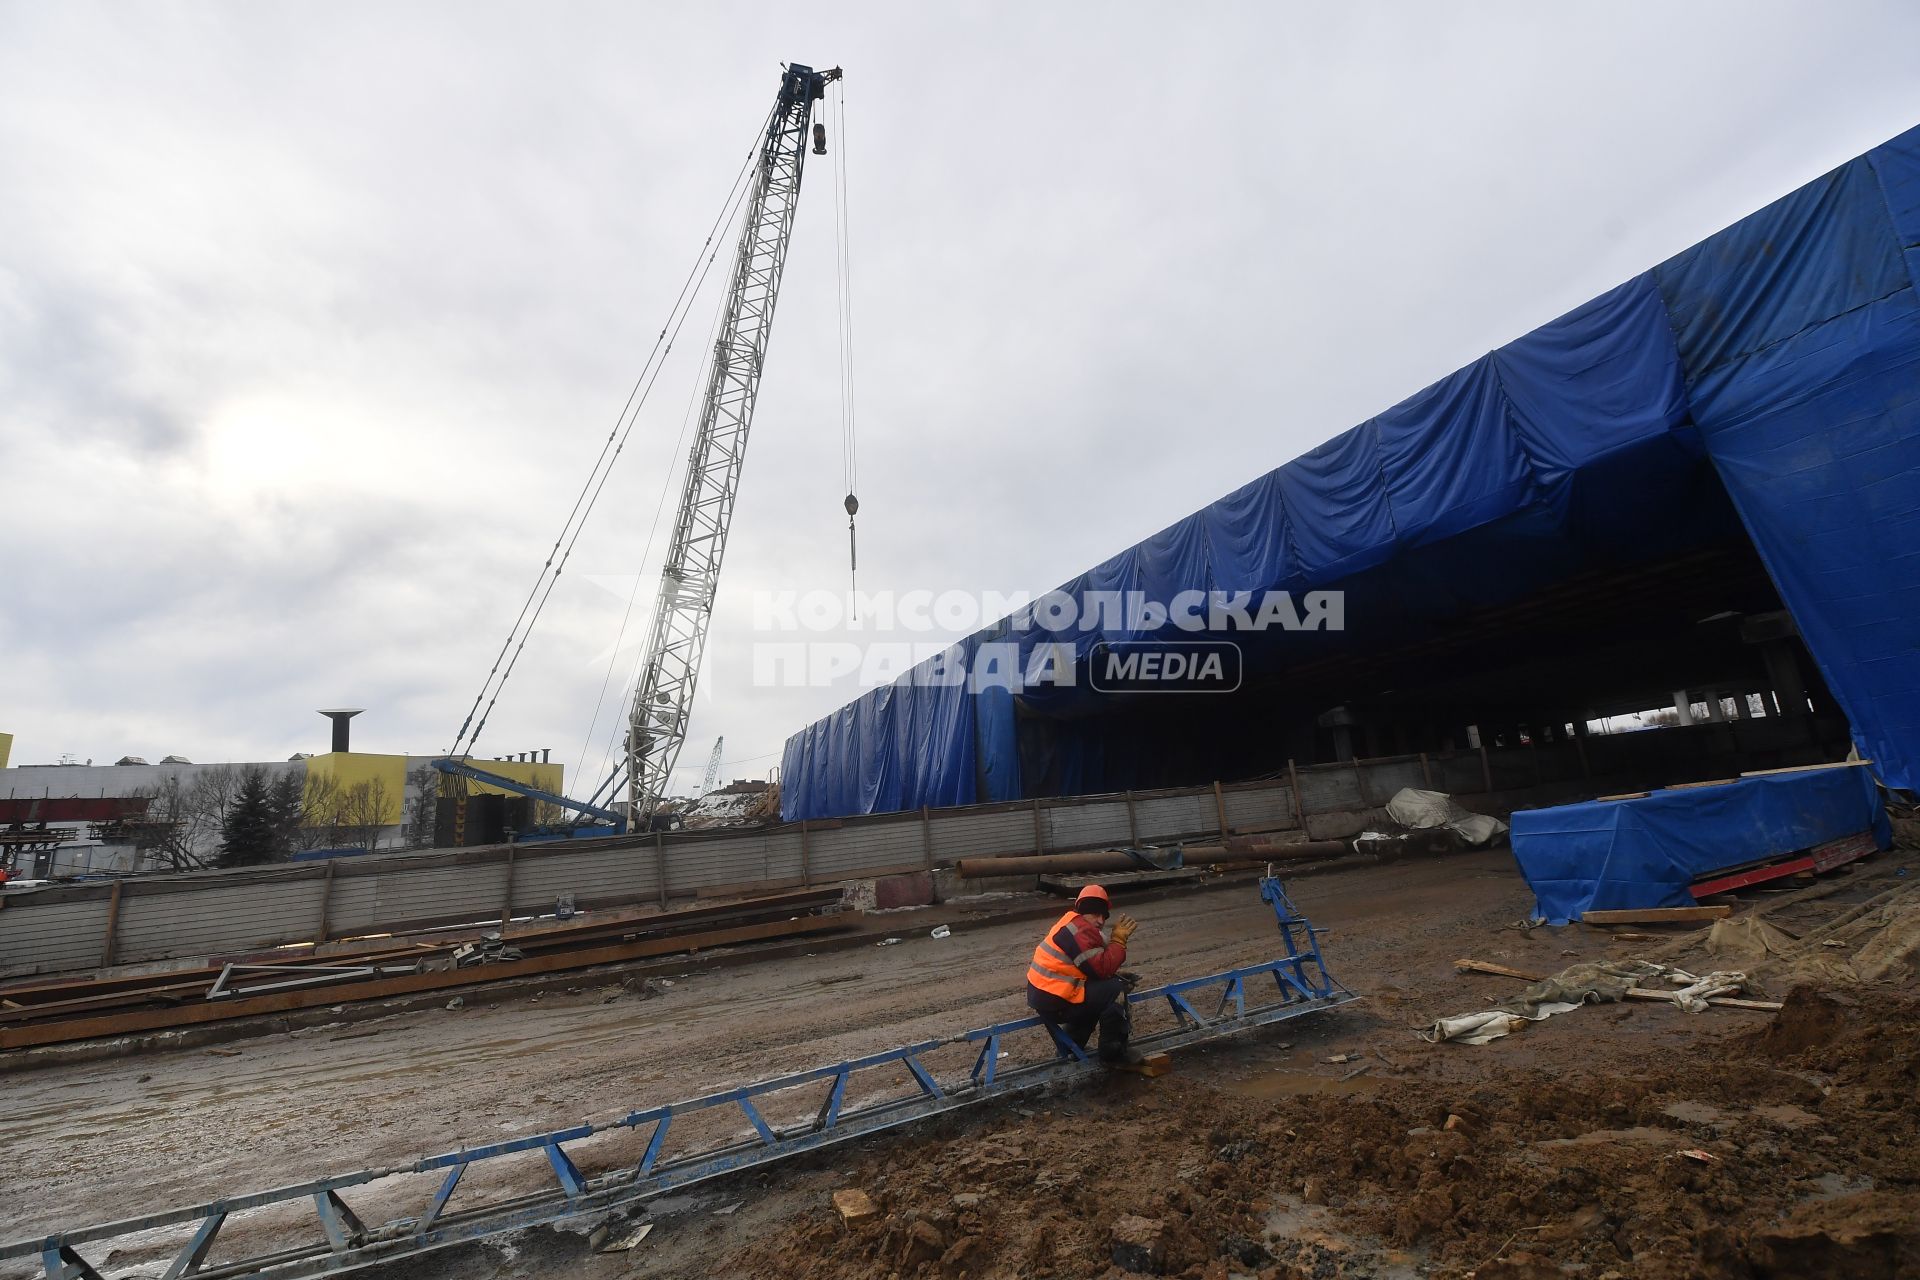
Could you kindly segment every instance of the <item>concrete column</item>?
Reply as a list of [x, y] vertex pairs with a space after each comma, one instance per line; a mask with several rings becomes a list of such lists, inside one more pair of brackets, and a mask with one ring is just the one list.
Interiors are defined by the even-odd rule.
[[1686, 688], [1674, 691], [1674, 706], [1680, 726], [1692, 726], [1695, 722], [1691, 708], [1691, 693]]
[[1796, 716], [1808, 713], [1806, 688], [1800, 672], [1792, 638], [1781, 638], [1767, 641], [1760, 645], [1761, 653], [1779, 710], [1785, 716]]

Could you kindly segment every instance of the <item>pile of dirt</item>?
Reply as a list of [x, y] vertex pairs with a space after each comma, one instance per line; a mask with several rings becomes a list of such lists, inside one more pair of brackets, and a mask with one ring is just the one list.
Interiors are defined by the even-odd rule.
[[869, 1148], [845, 1168], [846, 1184], [869, 1192], [883, 1212], [858, 1226], [843, 1226], [828, 1204], [729, 1257], [720, 1273], [826, 1277], [1112, 1277], [1143, 1273], [1205, 1278], [1429, 1275], [1752, 1278], [1844, 1274], [1854, 1280], [1920, 1274], [1920, 1004], [1795, 992], [1767, 1027], [1696, 1045], [1633, 1079], [1575, 1072], [1501, 1071], [1450, 1092], [1391, 1080], [1369, 1095], [1251, 1098], [1189, 1083], [1122, 1078], [1057, 1099], [1036, 1115], [1007, 1110], [967, 1127], [903, 1136]]

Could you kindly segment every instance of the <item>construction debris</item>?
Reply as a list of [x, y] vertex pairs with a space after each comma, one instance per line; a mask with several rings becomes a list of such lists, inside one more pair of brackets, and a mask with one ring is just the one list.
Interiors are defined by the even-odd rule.
[[518, 948], [507, 944], [499, 932], [489, 932], [476, 941], [457, 946], [451, 954], [455, 967], [465, 967], [521, 960], [525, 954]]
[[[1643, 961], [1606, 961], [1573, 965], [1551, 977], [1533, 982], [1525, 991], [1482, 1012], [1440, 1018], [1419, 1034], [1430, 1043], [1452, 1042], [1479, 1045], [1587, 1003], [1616, 1003], [1630, 998], [1663, 1000], [1695, 1014], [1737, 992], [1758, 994], [1757, 988], [1744, 973], [1714, 972], [1700, 977], [1669, 966]], [[1455, 963], [1462, 972], [1482, 972], [1529, 979], [1530, 975], [1483, 962], [1464, 960]], [[1673, 991], [1656, 991], [1641, 984], [1656, 978], [1680, 987]], [[1776, 1008], [1780, 1005], [1750, 1002], [1748, 1007]]]
[[1508, 824], [1496, 818], [1471, 812], [1455, 802], [1448, 793], [1404, 787], [1386, 805], [1387, 815], [1401, 826], [1413, 830], [1444, 828], [1452, 831], [1469, 847], [1483, 846], [1508, 830]]
[[1920, 881], [1894, 876], [1896, 883], [1798, 936], [1772, 923], [1780, 912], [1828, 895], [1840, 886], [1818, 886], [1731, 919], [1722, 919], [1649, 954], [1672, 961], [1695, 956], [1716, 964], [1734, 964], [1779, 991], [1807, 983], [1848, 986], [1892, 981], [1906, 986], [1920, 979]]
[[653, 1222], [641, 1222], [624, 1231], [617, 1231], [613, 1224], [608, 1224], [594, 1232], [598, 1239], [589, 1242], [596, 1252], [604, 1254], [629, 1251], [645, 1240], [653, 1229]]

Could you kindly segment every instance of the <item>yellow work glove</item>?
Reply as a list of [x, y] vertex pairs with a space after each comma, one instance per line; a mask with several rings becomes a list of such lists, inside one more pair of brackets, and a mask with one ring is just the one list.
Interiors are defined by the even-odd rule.
[[1137, 923], [1131, 916], [1121, 915], [1114, 920], [1111, 936], [1113, 942], [1125, 946], [1137, 927]]

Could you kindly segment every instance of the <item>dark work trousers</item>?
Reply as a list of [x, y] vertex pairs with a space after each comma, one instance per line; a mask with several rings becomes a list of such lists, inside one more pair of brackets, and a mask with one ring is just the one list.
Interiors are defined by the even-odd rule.
[[[1099, 1052], [1103, 1059], [1118, 1057], [1127, 1044], [1130, 1028], [1130, 1016], [1126, 1002], [1122, 997], [1127, 985], [1118, 977], [1086, 981], [1083, 1001], [1074, 1003], [1039, 989], [1030, 982], [1027, 987], [1028, 1005], [1045, 1021], [1058, 1026], [1075, 1044], [1085, 1049], [1096, 1025], [1100, 1029]], [[1060, 1057], [1066, 1053], [1056, 1045]]]

